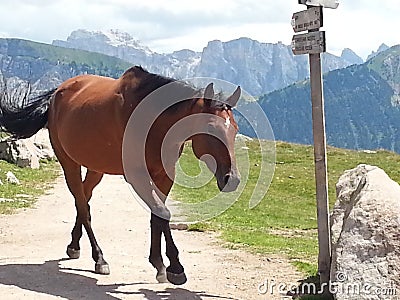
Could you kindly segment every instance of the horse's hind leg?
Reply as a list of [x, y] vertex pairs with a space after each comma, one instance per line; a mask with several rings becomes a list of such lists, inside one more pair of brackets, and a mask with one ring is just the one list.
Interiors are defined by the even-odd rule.
[[95, 187], [99, 184], [103, 177], [103, 173], [99, 173], [88, 169], [84, 180], [83, 183], [83, 185], [85, 196], [88, 202], [89, 202], [92, 196], [92, 192]]
[[68, 245], [67, 250], [67, 255], [72, 259], [78, 259], [80, 256], [80, 247], [79, 242], [82, 235], [82, 224], [77, 215], [76, 219], [75, 224], [71, 233], [72, 239], [71, 243]]
[[67, 255], [73, 254], [74, 250], [79, 250], [79, 240], [82, 234], [82, 225], [84, 226], [90, 241], [92, 249], [92, 257], [95, 262], [95, 272], [101, 274], [110, 274], [109, 266], [105, 260], [104, 260], [102, 251], [97, 242], [92, 229], [91, 224], [90, 209], [88, 203], [88, 199], [86, 195], [90, 189], [90, 195], [91, 193], [90, 186], [95, 186], [101, 179], [102, 175], [94, 172], [89, 172], [86, 181], [87, 190], [85, 194], [84, 182], [82, 182], [81, 171], [81, 167], [77, 164], [64, 156], [58, 155], [58, 158], [63, 168], [65, 177], [68, 187], [75, 199], [75, 204], [77, 212], [77, 216], [75, 225], [72, 231], [72, 241], [67, 250]]
[[[79, 258], [80, 254], [80, 247], [79, 243], [82, 235], [82, 224], [77, 214], [75, 225], [71, 233], [72, 237], [71, 243], [67, 246], [67, 253], [70, 258], [75, 259]], [[87, 171], [83, 185], [84, 192], [87, 202], [89, 202], [91, 198], [93, 189], [98, 185], [104, 175], [87, 169]], [[91, 222], [90, 207], [88, 204], [89, 220]]]

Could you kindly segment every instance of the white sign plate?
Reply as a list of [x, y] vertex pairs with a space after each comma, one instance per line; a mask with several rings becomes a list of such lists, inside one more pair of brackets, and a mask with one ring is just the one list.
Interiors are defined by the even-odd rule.
[[314, 31], [316, 32], [311, 32], [303, 34], [294, 35], [292, 39], [292, 51], [294, 55], [317, 53], [325, 52], [326, 50], [325, 35], [325, 31]]
[[298, 12], [293, 14], [291, 23], [293, 28], [294, 32], [298, 32], [315, 29], [318, 29], [323, 26], [323, 17], [322, 10], [323, 10], [321, 6], [317, 6], [319, 7], [312, 7], [306, 10]]
[[311, 6], [322, 6], [326, 8], [330, 8], [335, 9], [337, 8], [339, 4], [338, 0], [298, 0], [299, 5], [300, 4], [303, 4]]

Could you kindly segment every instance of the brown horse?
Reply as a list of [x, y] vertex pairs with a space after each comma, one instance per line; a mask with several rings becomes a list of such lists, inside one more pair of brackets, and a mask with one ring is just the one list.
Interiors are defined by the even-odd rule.
[[[174, 168], [186, 140], [192, 140], [193, 151], [198, 158], [204, 160], [216, 177], [219, 189], [223, 191], [234, 191], [240, 182], [235, 163], [234, 150], [234, 141], [238, 128], [233, 116], [231, 108], [235, 106], [240, 96], [240, 87], [224, 101], [220, 99], [215, 100], [213, 85], [209, 84], [204, 90], [196, 90], [192, 86], [164, 77], [150, 73], [137, 66], [129, 69], [120, 78], [115, 79], [91, 75], [82, 75], [67, 80], [56, 89], [40, 95], [19, 107], [13, 108], [2, 101], [1, 107], [0, 125], [17, 138], [28, 138], [47, 125], [51, 143], [62, 167], [67, 185], [74, 198], [77, 212], [76, 221], [71, 234], [73, 238], [67, 248], [67, 253], [70, 258], [80, 258], [80, 241], [83, 224], [91, 244], [96, 273], [109, 275], [109, 267], [97, 242], [92, 229], [89, 202], [94, 188], [101, 180], [104, 174], [122, 174], [151, 209], [151, 244], [149, 261], [157, 270], [157, 281], [163, 282], [169, 281], [174, 284], [182, 284], [186, 282], [184, 269], [178, 258], [178, 250], [173, 241], [169, 225], [170, 214], [164, 203], [173, 184]], [[172, 91], [179, 95], [180, 101], [168, 102], [171, 97], [171, 92], [159, 93], [158, 102], [154, 102], [139, 114], [134, 114], [143, 103], [151, 103], [151, 95], [170, 84], [174, 85]], [[199, 114], [203, 116], [185, 126], [186, 133], [173, 135], [167, 140], [166, 136], [170, 129], [179, 121]], [[161, 253], [161, 237], [163, 232], [166, 243], [166, 253], [171, 265], [165, 268]], [[138, 138], [136, 145], [123, 145], [124, 134]], [[127, 125], [133, 115], [139, 115], [132, 120], [136, 125], [128, 129]], [[81, 166], [87, 167], [87, 173], [82, 181]], [[125, 165], [123, 159], [123, 152], [128, 161], [130, 157], [135, 158]], [[167, 153], [177, 153], [163, 157], [162, 150], [164, 146]], [[133, 175], [130, 180], [126, 174], [127, 167]], [[146, 120], [153, 114], [155, 120]], [[136, 122], [141, 119], [149, 125]], [[167, 109], [153, 113], [163, 107]], [[209, 160], [213, 158], [214, 164]]]

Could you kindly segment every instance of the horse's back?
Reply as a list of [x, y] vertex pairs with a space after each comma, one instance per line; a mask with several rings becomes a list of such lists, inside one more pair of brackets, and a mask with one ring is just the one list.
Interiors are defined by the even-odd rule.
[[48, 126], [52, 143], [56, 151], [81, 165], [102, 173], [123, 174], [121, 156], [122, 142], [127, 116], [124, 112], [124, 100], [119, 90], [119, 81], [111, 78], [92, 75], [82, 75], [67, 80], [59, 86], [50, 105]]
[[111, 100], [110, 96], [115, 93], [117, 88], [117, 84], [116, 80], [112, 78], [99, 76], [95, 75], [80, 75], [75, 77], [68, 79], [61, 84], [57, 89], [55, 97], [57, 98], [61, 98], [64, 100], [56, 100], [55, 105], [62, 105], [66, 104], [70, 106], [80, 106], [84, 103], [97, 102], [107, 99], [107, 101]]

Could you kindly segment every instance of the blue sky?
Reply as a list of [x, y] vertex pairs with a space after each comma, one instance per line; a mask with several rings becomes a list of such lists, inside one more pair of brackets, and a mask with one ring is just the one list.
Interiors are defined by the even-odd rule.
[[[160, 52], [169, 52], [186, 48], [199, 51], [206, 46], [208, 41], [215, 39], [225, 41], [245, 36], [264, 42], [275, 43], [279, 41], [290, 44], [293, 33], [290, 23], [293, 12], [305, 9], [304, 5], [297, 4], [297, 0], [218, 0], [187, 1], [177, 0], [100, 0], [96, 1], [84, 0], [2, 0], [0, 11], [0, 37], [12, 37], [28, 39], [41, 42], [50, 43], [55, 39], [66, 39], [71, 31], [82, 28], [92, 30], [120, 29], [127, 32], [155, 51]], [[338, 9], [324, 9], [324, 17], [328, 51], [340, 55], [341, 50], [346, 47], [353, 49], [356, 53], [365, 58], [372, 50], [376, 50], [382, 42], [390, 46], [400, 43], [398, 31], [400, 27], [400, 5], [398, 0], [341, 0]]]

